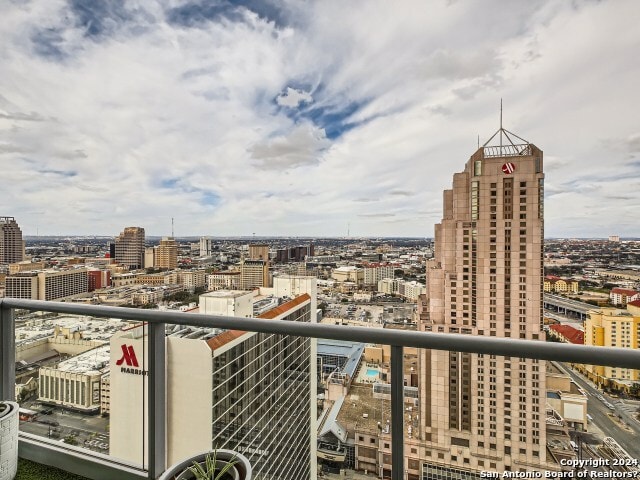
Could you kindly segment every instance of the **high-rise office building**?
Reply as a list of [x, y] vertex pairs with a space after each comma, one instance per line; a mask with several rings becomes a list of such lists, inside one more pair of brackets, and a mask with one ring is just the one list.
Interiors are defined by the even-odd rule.
[[199, 255], [202, 257], [207, 257], [212, 255], [213, 253], [212, 241], [211, 238], [207, 237], [200, 237], [199, 244]]
[[24, 258], [24, 246], [21, 229], [19, 227], [14, 217], [5, 216], [7, 217], [0, 217], [0, 265], [4, 265], [22, 261]]
[[[502, 128], [489, 140], [500, 138], [500, 145], [479, 147], [466, 164], [464, 171], [453, 175], [453, 189], [444, 191], [444, 209], [442, 221], [435, 228], [435, 256], [426, 263], [427, 295], [420, 303], [420, 331], [534, 340], [544, 340], [542, 328], [543, 262], [543, 154], [540, 149]], [[546, 465], [545, 398], [545, 367], [542, 361], [509, 357], [429, 350], [421, 350], [420, 355], [420, 438], [407, 441], [421, 447], [420, 472], [412, 478], [480, 478], [480, 471], [543, 471]]]
[[305, 261], [306, 257], [314, 256], [314, 251], [315, 251], [313, 243], [311, 243], [307, 246], [288, 247], [283, 249], [277, 249], [276, 252], [276, 258], [275, 256], [276, 263], [299, 262]]
[[178, 246], [176, 240], [172, 237], [164, 237], [160, 242], [156, 250], [155, 259], [155, 266], [159, 268], [173, 269], [177, 268], [177, 254]]
[[269, 277], [268, 262], [263, 260], [245, 260], [241, 263], [240, 270], [240, 288], [244, 290], [257, 288], [260, 287], [269, 287]]
[[269, 244], [249, 244], [249, 259], [254, 260], [262, 260], [268, 262], [269, 260]]
[[[214, 448], [227, 448], [240, 452], [250, 460], [254, 479], [306, 480], [316, 477], [316, 340], [284, 335], [178, 326], [167, 329], [166, 346], [167, 384], [166, 420], [167, 436], [166, 452], [168, 465], [199, 452]], [[111, 338], [110, 400], [110, 455], [144, 465], [144, 411], [148, 395], [144, 392], [148, 351], [146, 327], [141, 325], [121, 331]], [[216, 291], [201, 296], [200, 313], [298, 322], [315, 322], [316, 286], [315, 278], [280, 279], [278, 288], [255, 291]]]
[[126, 227], [122, 233], [115, 238], [115, 259], [117, 263], [127, 266], [132, 270], [137, 269], [144, 268], [145, 252], [145, 232], [144, 228], [138, 227]]

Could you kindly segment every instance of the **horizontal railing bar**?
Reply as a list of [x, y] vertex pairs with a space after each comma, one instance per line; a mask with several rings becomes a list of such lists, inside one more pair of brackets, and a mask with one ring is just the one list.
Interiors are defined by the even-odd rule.
[[485, 354], [608, 366], [623, 368], [640, 369], [640, 350], [606, 347], [587, 346], [519, 339], [440, 333], [407, 331], [387, 329], [294, 322], [287, 321], [210, 315], [90, 305], [84, 305], [36, 300], [6, 298], [0, 300], [0, 305], [16, 308], [101, 317], [116, 318], [154, 323], [158, 322], [200, 327], [230, 329], [254, 332], [294, 335], [313, 338], [341, 340], [440, 350]]

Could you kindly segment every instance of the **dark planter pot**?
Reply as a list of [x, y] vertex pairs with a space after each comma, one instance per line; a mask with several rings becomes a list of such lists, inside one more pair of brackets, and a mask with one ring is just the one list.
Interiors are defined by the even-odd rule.
[[18, 450], [18, 443], [19, 405], [14, 402], [0, 402], [0, 463], [3, 467], [0, 471], [0, 480], [13, 480], [17, 472]]
[[[216, 450], [216, 465], [220, 465], [220, 470], [228, 463], [233, 460], [235, 463], [225, 474], [222, 478], [224, 480], [251, 480], [252, 476], [252, 471], [251, 466], [247, 458], [236, 452], [229, 450], [221, 450]], [[205, 465], [206, 455], [213, 453], [208, 451], [185, 459], [173, 465], [160, 476], [159, 480], [191, 480], [196, 478], [189, 469], [194, 463]]]

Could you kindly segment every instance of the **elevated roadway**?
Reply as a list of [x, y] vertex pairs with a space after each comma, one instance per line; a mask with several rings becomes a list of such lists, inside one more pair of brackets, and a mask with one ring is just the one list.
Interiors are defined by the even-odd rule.
[[566, 316], [572, 316], [581, 320], [585, 321], [587, 312], [597, 308], [596, 306], [583, 302], [566, 298], [561, 296], [549, 293], [545, 293], [543, 299], [544, 309], [554, 311]]

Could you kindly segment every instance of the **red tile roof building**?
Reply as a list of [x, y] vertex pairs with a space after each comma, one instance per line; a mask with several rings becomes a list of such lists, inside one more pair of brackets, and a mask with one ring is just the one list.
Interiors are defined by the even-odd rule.
[[568, 343], [583, 345], [584, 343], [584, 332], [568, 325], [555, 324], [550, 326], [550, 335], [555, 338], [557, 338], [563, 342]]
[[624, 306], [628, 303], [640, 299], [640, 292], [631, 289], [617, 288], [618, 287], [611, 289], [610, 296], [611, 304]]

